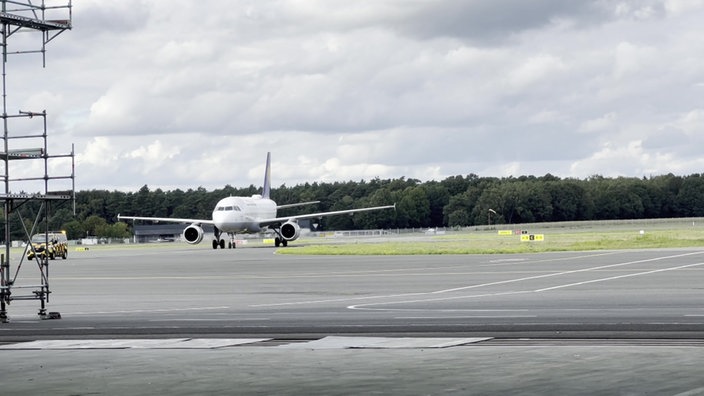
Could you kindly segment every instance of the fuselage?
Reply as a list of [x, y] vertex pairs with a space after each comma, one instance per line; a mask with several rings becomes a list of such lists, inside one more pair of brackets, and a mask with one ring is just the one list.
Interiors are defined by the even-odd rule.
[[228, 197], [219, 201], [212, 213], [212, 219], [215, 226], [223, 232], [234, 233], [254, 233], [262, 231], [267, 227], [262, 228], [259, 224], [260, 220], [265, 219], [276, 218], [277, 207], [276, 203], [270, 199], [256, 195], [250, 197]]

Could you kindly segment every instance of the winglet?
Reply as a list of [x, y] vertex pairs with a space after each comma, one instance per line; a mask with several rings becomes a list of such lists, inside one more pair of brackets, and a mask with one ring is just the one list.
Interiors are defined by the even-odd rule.
[[267, 154], [264, 183], [262, 194], [262, 198], [267, 199], [271, 198], [270, 197], [270, 192], [271, 188], [270, 181], [270, 152], [267, 153]]

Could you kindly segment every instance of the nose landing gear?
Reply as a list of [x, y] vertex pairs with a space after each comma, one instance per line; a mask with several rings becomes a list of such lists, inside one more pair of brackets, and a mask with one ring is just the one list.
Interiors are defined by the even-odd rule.
[[[221, 238], [222, 232], [216, 226], [214, 229], [214, 238], [212, 242], [213, 249], [225, 249], [225, 240]], [[232, 233], [226, 233], [231, 237], [227, 244], [227, 249], [232, 249], [236, 248], [236, 235]]]

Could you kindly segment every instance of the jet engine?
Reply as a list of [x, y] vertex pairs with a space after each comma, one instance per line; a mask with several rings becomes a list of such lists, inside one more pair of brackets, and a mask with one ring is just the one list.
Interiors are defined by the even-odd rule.
[[282, 225], [280, 229], [282, 237], [287, 241], [292, 241], [297, 239], [300, 235], [300, 226], [295, 222], [287, 222]]
[[198, 224], [193, 224], [185, 228], [183, 232], [183, 236], [187, 243], [192, 244], [197, 244], [201, 242], [203, 238], [204, 234], [203, 230]]

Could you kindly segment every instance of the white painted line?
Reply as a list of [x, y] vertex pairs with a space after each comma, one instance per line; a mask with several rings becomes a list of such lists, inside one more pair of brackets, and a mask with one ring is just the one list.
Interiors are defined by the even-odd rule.
[[429, 293], [423, 292], [418, 293], [408, 293], [391, 295], [379, 296], [356, 297], [348, 298], [329, 299], [323, 300], [313, 300], [294, 302], [281, 303], [261, 304], [250, 305], [249, 307], [269, 307], [286, 306], [305, 305], [322, 303], [339, 302], [344, 302], [364, 300], [383, 298], [403, 297], [424, 295]]
[[470, 289], [488, 286], [520, 282], [530, 280], [546, 278], [570, 274], [594, 271], [603, 269], [620, 267], [629, 265], [642, 263], [662, 260], [666, 259], [682, 257], [695, 254], [702, 254], [702, 252], [692, 252], [688, 253], [671, 256], [660, 257], [614, 264], [587, 268], [576, 270], [565, 271], [548, 274], [534, 276], [508, 280], [468, 286], [430, 292], [433, 294], [437, 294], [446, 293]]
[[[524, 261], [529, 264], [542, 263], [560, 261], [560, 262], [567, 261], [572, 261], [581, 259], [585, 258], [589, 258], [612, 255], [624, 253], [621, 251], [610, 251], [608, 252], [590, 253], [576, 256], [562, 257], [563, 256], [558, 257], [539, 259], [538, 260], [531, 258]], [[511, 262], [507, 260], [490, 260], [489, 263], [491, 264], [484, 264], [479, 267], [496, 267], [499, 265], [506, 265], [515, 264], [516, 262]], [[520, 258], [515, 260], [521, 260]]]
[[[380, 305], [384, 306], [406, 304], [431, 302], [442, 301], [448, 301], [453, 300], [485, 297], [489, 297], [520, 294], [531, 293], [533, 291], [513, 291], [507, 292], [490, 293], [470, 295], [465, 295], [450, 297], [446, 297], [430, 298], [414, 300], [405, 300], [389, 302], [384, 302], [364, 304], [354, 305], [349, 306], [346, 308], [353, 310], [362, 310], [385, 311], [402, 311], [405, 309], [375, 308], [369, 308], [372, 306]], [[427, 293], [424, 295], [431, 295], [434, 293]]]
[[616, 276], [591, 280], [580, 282], [555, 286], [547, 288], [539, 289], [535, 290], [535, 292], [542, 292], [565, 288], [600, 282], [644, 275], [663, 272], [671, 271], [694, 267], [704, 265], [704, 263], [695, 263], [697, 264], [692, 264], [660, 269]]
[[5, 349], [33, 349], [50, 350], [81, 349], [118, 349], [139, 348], [152, 347], [160, 345], [172, 344], [176, 342], [184, 342], [187, 338], [179, 339], [112, 339], [90, 340], [42, 340], [2, 346], [0, 348]]
[[44, 340], [4, 345], [0, 346], [0, 349], [11, 350], [76, 350], [99, 349], [211, 349], [255, 343], [270, 340], [269, 338], [251, 339], [198, 339], [179, 338], [175, 339], [116, 339], [94, 340]]
[[125, 348], [134, 349], [163, 349], [173, 347], [180, 344], [189, 339], [185, 338], [180, 339], [141, 339], [107, 340], [108, 341], [116, 342], [118, 346], [119, 345]]
[[[250, 307], [267, 307], [288, 306], [305, 305], [327, 303], [343, 302], [360, 301], [373, 299], [406, 297], [445, 293], [461, 290], [476, 288], [500, 284], [519, 282], [521, 281], [561, 275], [566, 274], [604, 268], [609, 266], [578, 270], [542, 275], [516, 279], [462, 287], [444, 290], [425, 292], [405, 293], [389, 295], [383, 295], [359, 297], [316, 300], [310, 300], [294, 302], [277, 303], [257, 304], [250, 305]], [[614, 254], [614, 252], [579, 256], [574, 258], [587, 258], [597, 256]], [[612, 266], [626, 265], [651, 260], [643, 260], [627, 263], [616, 264]], [[566, 260], [566, 258], [541, 260], [537, 262], [546, 262], [558, 260]], [[700, 252], [689, 253], [692, 254], [699, 254]], [[651, 259], [657, 260], [662, 258]]]
[[[389, 308], [371, 308], [374, 306], [383, 306], [407, 304], [432, 302], [474, 298], [499, 296], [541, 292], [578, 285], [654, 273], [704, 265], [704, 263], [693, 264], [649, 271], [633, 274], [617, 276], [582, 282], [555, 286], [548, 288], [533, 290], [526, 290], [502, 292], [434, 298], [424, 298], [412, 300], [405, 300], [351, 305], [346, 308], [356, 310], [370, 310], [381, 311], [400, 310]], [[704, 252], [698, 251], [668, 256], [666, 256], [587, 268], [519, 278], [441, 290], [423, 293], [416, 293], [404, 295], [386, 296], [377, 296], [376, 298], [387, 298], [417, 296], [427, 296], [450, 293], [491, 286], [522, 282], [525, 281], [600, 270], [614, 268], [643, 263], [703, 254]]]
[[118, 314], [130, 314], [153, 313], [167, 313], [171, 312], [194, 311], [217, 310], [225, 309], [229, 309], [229, 306], [211, 306], [209, 307], [194, 307], [182, 308], [160, 309], [149, 309], [127, 310], [108, 311], [82, 312], [68, 312], [64, 314], [64, 316], [75, 315], [95, 315]]
[[433, 320], [462, 319], [514, 319], [537, 318], [537, 315], [501, 315], [476, 315], [474, 316], [419, 316], [395, 317], [392, 319], [399, 320]]
[[198, 318], [190, 319], [183, 319], [180, 318], [176, 319], [152, 319], [148, 322], [221, 322], [244, 321], [267, 321], [272, 319], [270, 318], [212, 318], [196, 319]]
[[701, 388], [691, 389], [691, 390], [676, 394], [673, 396], [697, 396], [704, 395], [704, 387], [699, 387]]
[[191, 339], [176, 345], [169, 349], [212, 349], [236, 346], [272, 340], [269, 338], [261, 338], [259, 339]]
[[432, 338], [410, 337], [351, 337], [329, 336], [321, 339], [305, 343], [295, 343], [278, 346], [278, 348], [293, 349], [358, 349], [362, 348], [379, 349], [407, 349], [430, 348], [445, 348], [489, 340], [492, 338]]

